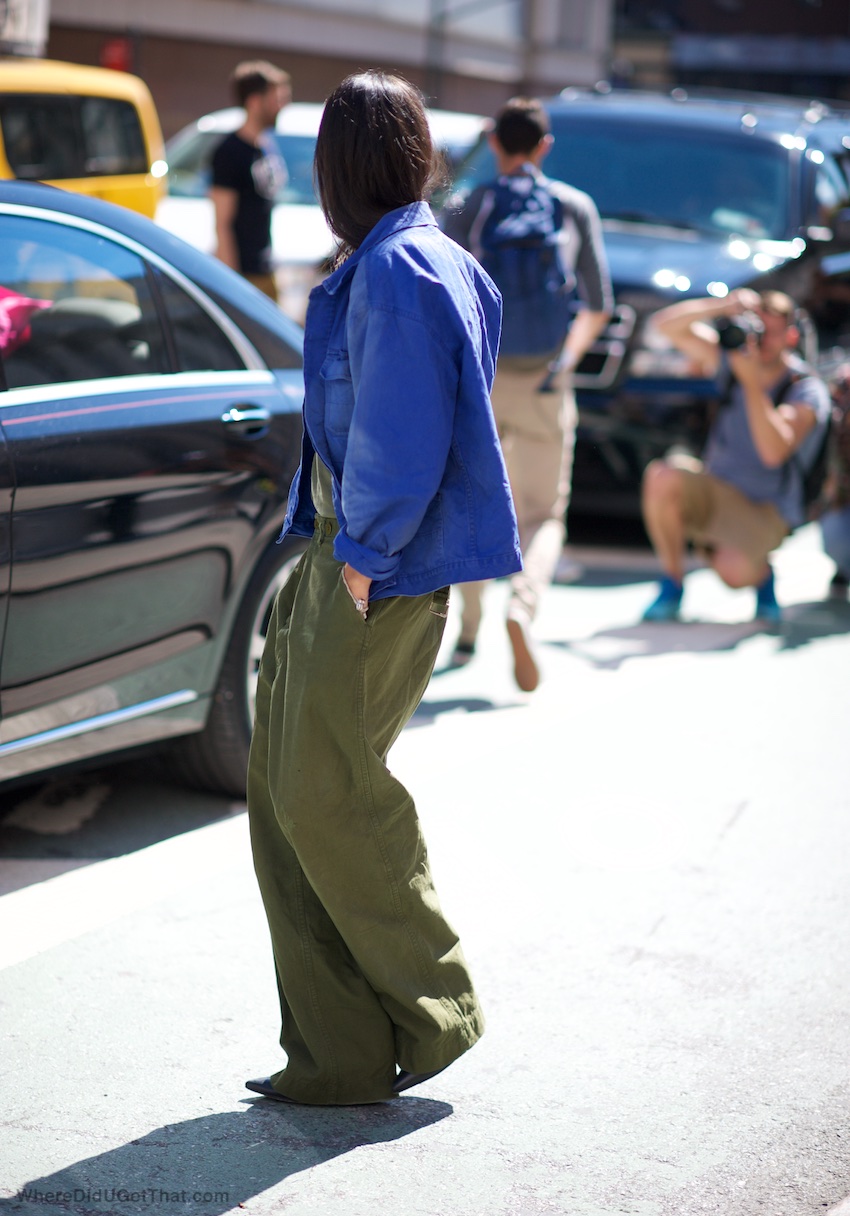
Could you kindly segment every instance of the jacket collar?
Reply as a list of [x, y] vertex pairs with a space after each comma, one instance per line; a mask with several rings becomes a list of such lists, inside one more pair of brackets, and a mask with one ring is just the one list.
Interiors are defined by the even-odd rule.
[[360, 259], [374, 246], [398, 232], [407, 229], [418, 227], [437, 227], [436, 221], [429, 205], [424, 202], [418, 202], [393, 210], [382, 217], [369, 233], [357, 250], [334, 272], [323, 281], [322, 286], [329, 295], [334, 295], [353, 273]]

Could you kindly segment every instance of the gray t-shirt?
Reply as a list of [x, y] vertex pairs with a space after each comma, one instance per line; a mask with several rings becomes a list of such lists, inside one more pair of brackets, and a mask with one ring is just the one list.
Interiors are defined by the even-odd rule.
[[[830, 401], [826, 385], [797, 356], [790, 356], [788, 369], [794, 379], [781, 395], [779, 404], [805, 404], [814, 410], [817, 422], [788, 462], [776, 468], [767, 467], [761, 459], [754, 445], [748, 421], [743, 389], [733, 380], [729, 402], [721, 407], [709, 435], [704, 455], [704, 465], [710, 473], [734, 486], [754, 502], [772, 501], [791, 529], [805, 523], [805, 507], [803, 493], [803, 470], [808, 470], [816, 457], [830, 413]], [[724, 361], [722, 375], [728, 375], [728, 364]]]

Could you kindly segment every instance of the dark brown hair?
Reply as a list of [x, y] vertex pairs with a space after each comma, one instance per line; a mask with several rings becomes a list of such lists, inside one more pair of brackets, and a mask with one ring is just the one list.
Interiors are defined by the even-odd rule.
[[442, 162], [434, 151], [422, 95], [413, 85], [399, 76], [371, 70], [345, 78], [327, 100], [316, 143], [314, 169], [320, 204], [330, 228], [340, 242], [337, 263], [359, 246], [378, 221], [391, 210], [425, 199], [441, 177]]
[[265, 93], [269, 88], [290, 83], [290, 77], [288, 73], [263, 60], [240, 62], [231, 74], [230, 82], [233, 95], [237, 105], [244, 106], [249, 97], [258, 93]]
[[525, 97], [517, 97], [508, 101], [496, 116], [494, 133], [499, 143], [507, 154], [514, 155], [532, 152], [550, 131], [550, 125], [547, 113], [539, 100]]

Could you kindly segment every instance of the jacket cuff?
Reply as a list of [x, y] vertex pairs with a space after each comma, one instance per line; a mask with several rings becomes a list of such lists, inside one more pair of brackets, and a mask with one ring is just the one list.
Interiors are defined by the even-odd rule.
[[401, 555], [387, 556], [364, 546], [354, 540], [341, 528], [334, 541], [334, 555], [339, 561], [346, 562], [361, 574], [375, 581], [388, 579], [396, 575], [401, 559]]

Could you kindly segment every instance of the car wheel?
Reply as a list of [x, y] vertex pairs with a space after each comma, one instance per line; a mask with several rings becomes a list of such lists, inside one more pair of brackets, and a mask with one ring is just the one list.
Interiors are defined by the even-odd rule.
[[239, 609], [227, 649], [205, 728], [201, 733], [184, 738], [171, 750], [169, 767], [175, 776], [197, 787], [244, 798], [258, 674], [273, 603], [303, 553], [303, 547], [294, 548], [290, 545], [273, 548], [260, 564], [249, 584]]

